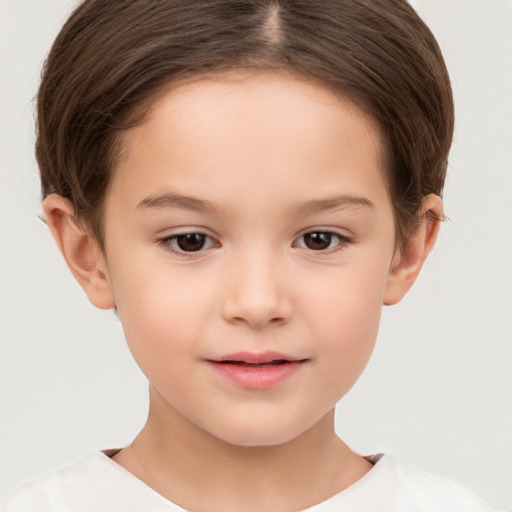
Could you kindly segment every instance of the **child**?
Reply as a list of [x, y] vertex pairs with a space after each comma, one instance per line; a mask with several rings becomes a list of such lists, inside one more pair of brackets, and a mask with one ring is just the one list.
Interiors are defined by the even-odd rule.
[[474, 495], [454, 484], [406, 468], [389, 455], [364, 457], [353, 452], [334, 432], [334, 406], [355, 382], [369, 358], [377, 333], [381, 305], [398, 303], [412, 285], [436, 237], [443, 211], [440, 199], [453, 127], [451, 91], [443, 60], [432, 35], [407, 4], [401, 1], [343, 2], [168, 2], [142, 1], [105, 2], [88, 0], [78, 8], [61, 32], [48, 59], [38, 99], [38, 160], [42, 176], [45, 218], [68, 265], [94, 306], [117, 311], [132, 353], [149, 380], [151, 401], [148, 422], [134, 441], [123, 449], [96, 453], [54, 477], [23, 489], [4, 505], [4, 510], [327, 510], [493, 510]]

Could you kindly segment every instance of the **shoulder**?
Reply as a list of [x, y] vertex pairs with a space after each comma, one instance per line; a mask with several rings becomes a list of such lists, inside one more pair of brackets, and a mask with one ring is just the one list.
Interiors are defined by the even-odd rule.
[[458, 512], [498, 512], [480, 496], [463, 485], [448, 479], [436, 476], [420, 469], [408, 466], [390, 455], [375, 456], [377, 461], [373, 469], [369, 474], [377, 468], [376, 484], [386, 488], [388, 497], [393, 506], [391, 510], [412, 512], [413, 511]]
[[104, 452], [96, 452], [51, 476], [26, 484], [7, 497], [0, 506], [0, 512], [53, 512], [57, 510], [61, 512], [139, 512], [143, 510], [158, 512], [173, 512], [182, 510], [163, 498], [115, 463]]
[[349, 510], [355, 512], [499, 512], [475, 493], [463, 486], [453, 481], [435, 476], [416, 468], [409, 467], [390, 455], [379, 454], [365, 458], [375, 465], [365, 476], [348, 488], [324, 502], [310, 508], [307, 512], [338, 512], [342, 510]]

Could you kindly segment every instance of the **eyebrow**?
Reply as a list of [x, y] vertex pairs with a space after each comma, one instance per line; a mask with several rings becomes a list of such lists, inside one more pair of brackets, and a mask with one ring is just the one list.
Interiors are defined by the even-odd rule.
[[363, 197], [348, 195], [342, 195], [321, 199], [308, 201], [304, 203], [297, 204], [291, 209], [295, 215], [302, 216], [325, 211], [337, 209], [350, 206], [361, 206], [369, 208], [374, 208], [374, 203], [367, 198]]
[[[147, 197], [138, 203], [136, 209], [171, 208], [177, 208], [201, 212], [212, 212], [216, 210], [214, 204], [210, 201], [174, 193], [165, 193]], [[299, 203], [294, 205], [291, 210], [294, 216], [303, 216], [324, 211], [332, 210], [349, 206], [361, 206], [369, 208], [373, 208], [375, 203], [364, 197], [348, 195], [341, 195]]]
[[178, 208], [202, 212], [205, 211], [212, 211], [215, 209], [212, 203], [208, 201], [179, 194], [171, 193], [167, 193], [150, 196], [139, 202], [136, 209], [163, 208]]

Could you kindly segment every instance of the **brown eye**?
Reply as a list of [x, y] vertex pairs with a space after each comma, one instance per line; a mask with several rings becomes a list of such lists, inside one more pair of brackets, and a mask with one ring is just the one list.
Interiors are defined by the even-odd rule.
[[198, 251], [204, 248], [207, 238], [205, 234], [201, 233], [186, 233], [188, 234], [178, 235], [174, 237], [175, 242], [176, 246], [182, 251], [187, 252], [193, 252]]
[[188, 232], [190, 233], [185, 233], [173, 235], [157, 240], [158, 245], [162, 246], [167, 251], [175, 255], [184, 257], [186, 256], [191, 257], [196, 252], [198, 257], [201, 256], [209, 249], [221, 246], [218, 242], [210, 236], [204, 233], [198, 232]]
[[352, 241], [348, 237], [333, 231], [312, 231], [304, 234], [298, 238], [294, 245], [298, 247], [315, 251], [322, 251], [342, 249]]
[[304, 243], [307, 248], [314, 250], [324, 250], [330, 248], [334, 234], [329, 232], [314, 232], [303, 235]]

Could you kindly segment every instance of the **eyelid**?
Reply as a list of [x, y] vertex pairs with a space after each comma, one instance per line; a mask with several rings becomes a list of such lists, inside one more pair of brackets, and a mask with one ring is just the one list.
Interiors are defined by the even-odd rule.
[[[173, 232], [157, 238], [156, 243], [169, 253], [177, 255], [184, 258], [198, 258], [204, 255], [211, 248], [220, 246], [220, 244], [215, 237], [207, 233], [205, 229], [196, 227], [187, 227], [183, 228], [180, 228], [179, 231]], [[212, 242], [208, 247], [200, 249], [196, 251], [185, 251], [173, 246], [172, 242], [181, 236], [189, 235], [191, 234], [198, 234], [203, 235]]]
[[[222, 246], [216, 237], [206, 232], [210, 230], [198, 227], [183, 227], [177, 231], [159, 237], [155, 240], [157, 244], [161, 246], [168, 252], [183, 258], [198, 258], [204, 256], [210, 249]], [[314, 227], [303, 230], [293, 241], [292, 247], [303, 249], [313, 254], [324, 255], [328, 255], [344, 249], [354, 241], [352, 235], [348, 235], [342, 230], [330, 227]], [[339, 242], [333, 248], [315, 250], [307, 247], [302, 247], [297, 245], [297, 241], [306, 235], [314, 233], [327, 233], [338, 237]], [[189, 234], [199, 234], [203, 235], [211, 242], [209, 246], [195, 251], [185, 251], [175, 247], [171, 242], [175, 240], [180, 236], [188, 235]]]
[[317, 250], [306, 247], [297, 247], [306, 250], [314, 254], [323, 255], [328, 255], [344, 249], [345, 249], [348, 244], [353, 243], [353, 237], [349, 235], [342, 231], [335, 228], [319, 227], [314, 227], [303, 231], [295, 238], [294, 243], [294, 247], [297, 241], [304, 237], [305, 235], [315, 233], [328, 233], [337, 236], [340, 242], [333, 247], [329, 249]]

